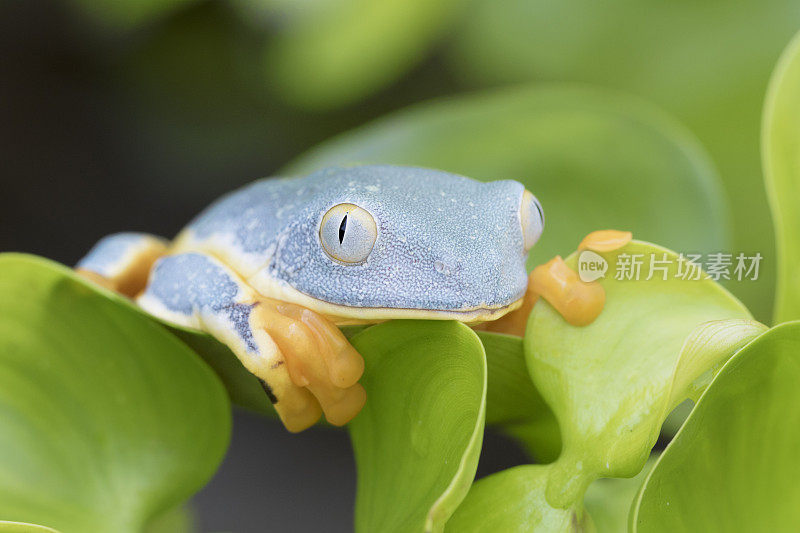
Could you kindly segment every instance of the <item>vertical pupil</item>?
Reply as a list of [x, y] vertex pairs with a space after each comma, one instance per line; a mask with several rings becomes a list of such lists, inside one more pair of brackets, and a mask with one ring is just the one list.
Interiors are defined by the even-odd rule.
[[544, 217], [541, 206], [540, 206], [539, 202], [534, 201], [533, 203], [536, 210], [541, 221], [544, 221]]
[[346, 229], [347, 224], [348, 214], [345, 214], [340, 224], [338, 233], [340, 246], [342, 244], [344, 237]]

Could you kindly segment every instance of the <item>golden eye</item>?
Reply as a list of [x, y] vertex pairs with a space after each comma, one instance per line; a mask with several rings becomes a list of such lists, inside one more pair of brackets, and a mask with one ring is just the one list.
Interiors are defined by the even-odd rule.
[[540, 203], [532, 193], [526, 190], [523, 194], [520, 210], [520, 217], [522, 228], [524, 247], [527, 252], [537, 243], [544, 229], [544, 214]]
[[377, 229], [375, 221], [371, 214], [364, 209], [353, 204], [345, 203], [334, 206], [328, 210], [323, 217], [319, 232], [320, 240], [324, 250], [332, 258], [343, 263], [358, 263], [364, 261], [372, 250], [377, 237]]

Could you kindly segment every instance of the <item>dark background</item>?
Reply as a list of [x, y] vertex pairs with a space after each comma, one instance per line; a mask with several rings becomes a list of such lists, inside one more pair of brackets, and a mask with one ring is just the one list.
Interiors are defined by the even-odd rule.
[[[142, 32], [112, 39], [61, 2], [44, 0], [0, 1], [0, 177], [0, 251], [32, 252], [72, 266], [101, 236], [118, 231], [144, 231], [171, 237], [196, 213], [222, 193], [261, 176], [273, 174], [291, 158], [324, 139], [408, 103], [460, 89], [441, 66], [436, 53], [393, 86], [374, 97], [335, 112], [310, 112], [284, 107], [257, 93], [232, 65], [248, 40], [264, 38], [246, 34], [222, 4], [205, 1]], [[355, 491], [355, 467], [346, 431], [317, 428], [292, 436], [277, 423], [249, 413], [236, 412], [231, 448], [215, 479], [193, 500], [201, 531], [352, 531], [352, 509]], [[515, 443], [488, 430], [479, 467], [479, 476], [529, 461]]]

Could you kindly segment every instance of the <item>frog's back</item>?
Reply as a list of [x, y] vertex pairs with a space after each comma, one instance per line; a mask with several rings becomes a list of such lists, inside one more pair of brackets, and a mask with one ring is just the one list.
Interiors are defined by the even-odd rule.
[[278, 245], [282, 232], [293, 213], [304, 205], [308, 197], [313, 195], [314, 184], [305, 178], [264, 178], [221, 197], [202, 212], [178, 235], [173, 246], [173, 252], [198, 251], [210, 253], [226, 262], [244, 277], [250, 276], [269, 260]]

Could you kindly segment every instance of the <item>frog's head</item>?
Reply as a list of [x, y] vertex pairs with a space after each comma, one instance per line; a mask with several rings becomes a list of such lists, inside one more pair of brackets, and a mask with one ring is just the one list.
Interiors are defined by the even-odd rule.
[[270, 268], [270, 277], [313, 299], [316, 309], [336, 318], [341, 322], [398, 318], [456, 319], [468, 322], [496, 318], [517, 306], [527, 287], [526, 260], [529, 251], [540, 237], [545, 222], [540, 204], [519, 182], [507, 180], [483, 183], [462, 176], [421, 168], [390, 166], [365, 166], [325, 169], [303, 179], [301, 194], [310, 201], [291, 220]]

